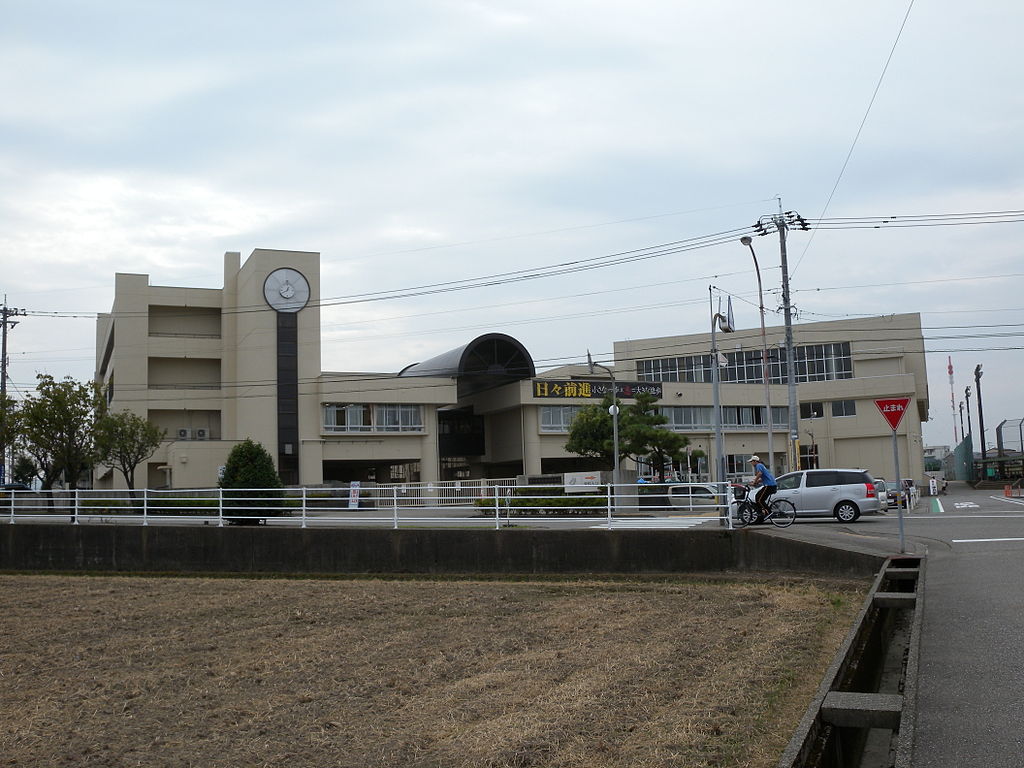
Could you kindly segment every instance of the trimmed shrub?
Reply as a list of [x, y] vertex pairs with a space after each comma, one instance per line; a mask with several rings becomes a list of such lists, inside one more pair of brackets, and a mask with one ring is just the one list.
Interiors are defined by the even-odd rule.
[[257, 524], [265, 518], [284, 514], [283, 505], [283, 485], [275, 469], [271, 454], [260, 444], [248, 438], [230, 451], [219, 486], [223, 490], [225, 511], [230, 507], [231, 515], [224, 515], [229, 522], [237, 524]]

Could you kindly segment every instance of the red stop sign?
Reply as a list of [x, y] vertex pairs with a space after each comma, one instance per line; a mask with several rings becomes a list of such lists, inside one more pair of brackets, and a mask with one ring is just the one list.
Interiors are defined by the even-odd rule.
[[874, 400], [875, 404], [879, 411], [889, 424], [892, 430], [896, 430], [901, 422], [908, 408], [911, 401], [911, 397], [904, 397], [900, 398], [891, 398]]

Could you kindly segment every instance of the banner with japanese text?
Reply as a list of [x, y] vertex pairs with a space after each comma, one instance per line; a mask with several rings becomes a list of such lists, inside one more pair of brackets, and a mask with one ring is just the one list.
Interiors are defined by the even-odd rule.
[[[532, 383], [533, 397], [549, 399], [601, 399], [611, 394], [611, 381], [556, 380], [552, 379], [534, 379]], [[616, 396], [620, 399], [631, 399], [643, 392], [660, 399], [663, 393], [661, 384], [644, 382], [616, 382]]]

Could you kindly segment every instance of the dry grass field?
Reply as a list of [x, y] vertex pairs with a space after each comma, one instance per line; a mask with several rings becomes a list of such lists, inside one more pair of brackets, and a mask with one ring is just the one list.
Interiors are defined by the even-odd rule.
[[286, 580], [0, 575], [0, 766], [256, 768], [262, 766], [297, 768], [443, 766], [472, 768], [773, 766], [861, 603], [866, 584], [823, 580], [721, 579], [502, 581], [416, 580]]

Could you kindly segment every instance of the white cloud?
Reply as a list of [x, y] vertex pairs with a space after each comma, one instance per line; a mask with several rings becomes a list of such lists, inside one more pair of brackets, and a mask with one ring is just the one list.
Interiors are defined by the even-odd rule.
[[[0, 267], [11, 303], [43, 309], [108, 310], [115, 271], [149, 272], [154, 283], [220, 286], [222, 251], [270, 247], [321, 251], [325, 297], [421, 285], [583, 259], [745, 226], [775, 209], [773, 194], [809, 218], [818, 215], [839, 173], [907, 8], [878, 0], [840, 8], [799, 1], [771, 14], [759, 3], [465, 2], [422, 0], [398, 4], [275, 3], [75, 4], [54, 1], [8, 8], [0, 38]], [[1022, 208], [1024, 169], [1018, 147], [1024, 107], [1012, 56], [1024, 8], [1004, 1], [980, 8], [944, 1], [915, 6], [829, 212], [835, 216]], [[730, 243], [601, 271], [457, 294], [325, 310], [324, 366], [391, 371], [459, 345], [485, 330], [506, 330], [544, 360], [610, 351], [612, 339], [701, 331], [707, 324], [707, 284], [749, 296], [755, 287], [746, 250]], [[941, 229], [820, 232], [814, 237], [794, 232], [790, 248], [796, 302], [808, 315], [923, 311], [928, 325], [987, 325], [991, 308], [1019, 307], [1020, 280], [962, 280], [1016, 272], [1021, 224]], [[17, 327], [12, 358], [22, 381], [39, 365], [89, 375], [93, 329], [89, 321], [34, 318]], [[778, 245], [768, 237], [756, 243], [771, 298], [778, 293]], [[1020, 352], [986, 353], [986, 371], [1021, 371]], [[992, 383], [993, 412], [1017, 406]], [[604, 291], [646, 283], [647, 289], [619, 294]], [[996, 346], [981, 338], [960, 347]], [[940, 314], [974, 308], [974, 316]]]

